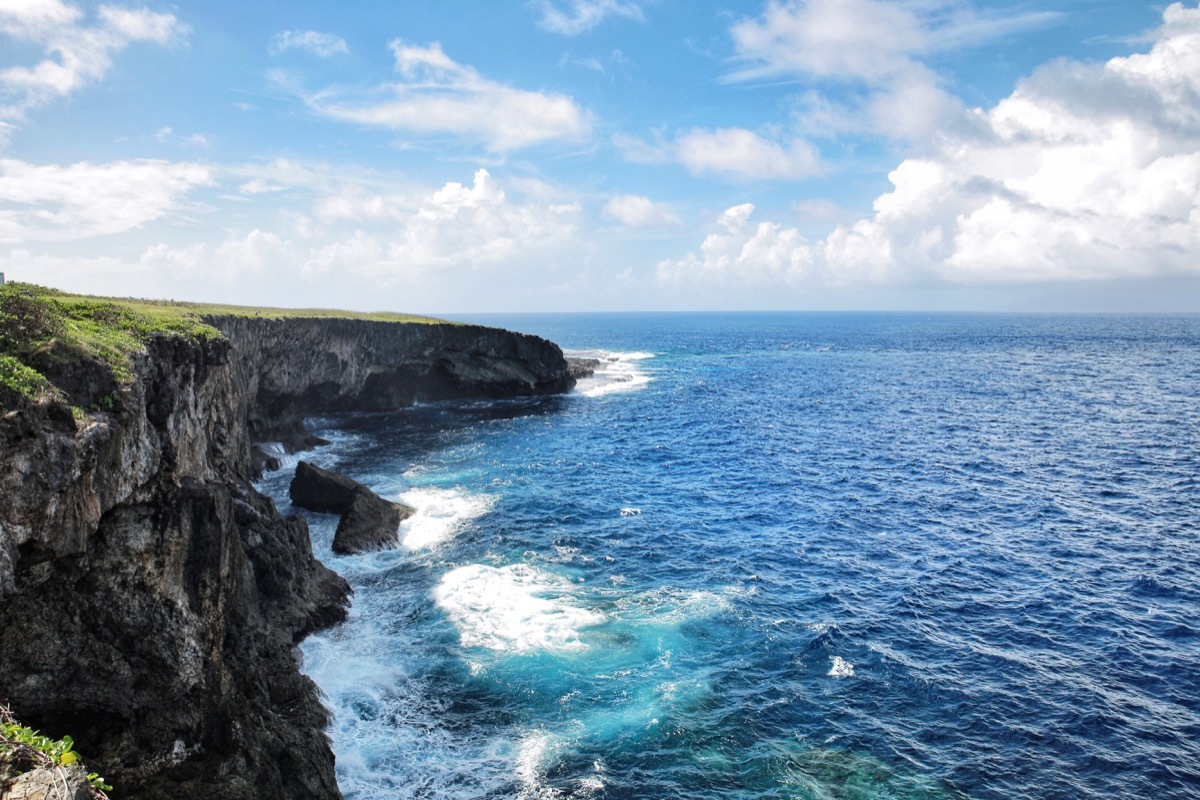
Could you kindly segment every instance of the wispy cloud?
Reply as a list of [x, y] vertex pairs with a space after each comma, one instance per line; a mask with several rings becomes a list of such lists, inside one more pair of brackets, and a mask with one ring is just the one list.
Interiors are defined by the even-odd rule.
[[568, 36], [575, 36], [590, 30], [609, 17], [620, 17], [637, 20], [644, 20], [643, 10], [646, 0], [534, 0], [529, 4], [540, 16], [538, 22], [539, 26], [550, 32]]
[[819, 173], [821, 169], [819, 153], [811, 144], [801, 139], [782, 141], [761, 136], [756, 132], [741, 128], [705, 129], [696, 128], [679, 135], [673, 140], [651, 144], [626, 136], [617, 137], [616, 142], [630, 161], [646, 163], [677, 162], [694, 174], [710, 174], [739, 179], [796, 180], [807, 178]]
[[[724, 79], [727, 83], [792, 80], [816, 86], [835, 84], [865, 93], [851, 103], [833, 103], [810, 89], [804, 103], [817, 113], [802, 120], [802, 128], [811, 133], [831, 135], [848, 131], [846, 120], [863, 120], [868, 124], [860, 126], [892, 138], [921, 139], [942, 130], [962, 115], [962, 105], [942, 88], [942, 78], [922, 61], [930, 54], [975, 46], [1033, 28], [1049, 25], [1062, 18], [1057, 12], [1030, 12], [1011, 14], [991, 11], [979, 12], [964, 3], [945, 0], [771, 0], [760, 17], [741, 20], [731, 27], [737, 65]], [[827, 131], [820, 130], [821, 121], [833, 124]]]
[[397, 40], [390, 43], [399, 79], [365, 94], [332, 88], [305, 96], [306, 103], [317, 113], [339, 120], [388, 128], [422, 136], [452, 135], [481, 142], [490, 152], [508, 152], [554, 140], [580, 140], [587, 136], [591, 128], [587, 113], [568, 95], [522, 90], [482, 77], [474, 68], [454, 62], [437, 42], [424, 47]]
[[45, 57], [31, 64], [12, 64], [0, 69], [0, 119], [21, 120], [29, 110], [75, 92], [87, 85], [101, 80], [111, 68], [113, 56], [134, 42], [166, 43], [188, 31], [170, 14], [152, 12], [146, 9], [131, 10], [114, 6], [101, 6], [93, 20], [88, 20], [82, 11], [59, 0], [30, 0], [26, 2], [0, 4], [0, 35], [42, 49]]
[[65, 241], [127, 232], [163, 216], [175, 208], [190, 190], [213, 183], [209, 167], [194, 163], [176, 163], [158, 160], [119, 161], [105, 164], [37, 165], [14, 159], [0, 160], [0, 242]]
[[739, 65], [726, 79], [732, 81], [799, 76], [856, 79], [868, 82], [882, 81], [911, 68], [919, 57], [936, 52], [969, 47], [1057, 21], [1062, 16], [1055, 12], [1037, 12], [1005, 15], [997, 12], [976, 12], [961, 3], [942, 0], [901, 0], [895, 3], [878, 0], [772, 0], [759, 18], [741, 20], [731, 28]]
[[333, 34], [311, 31], [290, 30], [275, 34], [269, 42], [269, 51], [273, 54], [278, 54], [291, 49], [305, 50], [323, 58], [327, 58], [339, 54], [348, 54], [350, 50], [349, 46], [345, 40]]

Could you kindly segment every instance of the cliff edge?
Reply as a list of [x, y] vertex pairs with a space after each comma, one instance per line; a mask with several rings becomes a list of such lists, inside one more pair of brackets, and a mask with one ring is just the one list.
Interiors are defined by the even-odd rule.
[[23, 722], [56, 736], [70, 733], [91, 767], [107, 777], [115, 798], [339, 798], [332, 753], [323, 731], [328, 718], [312, 682], [298, 671], [295, 644], [310, 632], [344, 619], [350, 587], [314, 558], [303, 517], [284, 518], [253, 486], [252, 442], [300, 437], [305, 413], [396, 408], [423, 400], [539, 394], [568, 390], [573, 382], [559, 348], [543, 340], [483, 328], [327, 319], [264, 319], [217, 315], [207, 319], [223, 336], [148, 335], [144, 348], [130, 355], [128, 374], [117, 375], [100, 359], [61, 360], [44, 373], [57, 388], [55, 397], [36, 401], [9, 397], [0, 426], [0, 694]]

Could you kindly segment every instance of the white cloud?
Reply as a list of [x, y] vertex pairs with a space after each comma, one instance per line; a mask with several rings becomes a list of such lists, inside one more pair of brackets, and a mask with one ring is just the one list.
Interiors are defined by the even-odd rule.
[[815, 0], [785, 3], [772, 0], [760, 19], [744, 20], [734, 25], [731, 31], [739, 59], [747, 64], [731, 76], [735, 81], [796, 74], [878, 80], [906, 69], [912, 62], [912, 54], [923, 49], [924, 33], [917, 15], [900, 3], [886, 3], [879, 0]]
[[797, 139], [785, 144], [763, 139], [753, 132], [738, 128], [711, 130], [694, 129], [677, 140], [674, 146], [679, 160], [693, 173], [712, 172], [747, 178], [794, 180], [811, 176], [819, 172], [820, 162], [816, 150], [807, 142]]
[[292, 49], [305, 50], [323, 58], [327, 58], [337, 54], [348, 54], [350, 49], [346, 41], [340, 37], [332, 34], [313, 31], [305, 31], [291, 30], [281, 32], [273, 36], [269, 45], [270, 52], [276, 54]]
[[580, 209], [575, 204], [523, 205], [512, 204], [486, 170], [478, 170], [471, 187], [450, 182], [426, 200], [418, 211], [407, 220], [401, 240], [392, 247], [391, 255], [401, 261], [432, 266], [445, 266], [464, 263], [476, 266], [498, 263], [535, 245], [543, 245], [567, 239], [573, 234]]
[[682, 220], [677, 216], [645, 196], [633, 195], [622, 195], [611, 198], [602, 210], [603, 215], [615, 220], [628, 227], [634, 228], [675, 227], [682, 225]]
[[34, 64], [12, 65], [0, 69], [0, 118], [22, 119], [28, 110], [79, 90], [86, 85], [101, 80], [111, 67], [113, 56], [133, 42], [143, 41], [163, 44], [186, 30], [173, 15], [152, 12], [146, 9], [130, 10], [113, 6], [101, 6], [93, 23], [87, 24], [81, 11], [58, 0], [25, 0], [0, 5], [0, 34], [21, 42], [41, 47], [46, 57]]
[[26, 241], [65, 241], [129, 231], [161, 217], [176, 207], [185, 194], [194, 188], [212, 184], [210, 168], [199, 164], [146, 160], [93, 164], [82, 162], [67, 166], [30, 164], [19, 160], [0, 160], [0, 242], [15, 243]]
[[214, 277], [228, 279], [264, 272], [285, 273], [298, 262], [294, 245], [272, 232], [265, 232], [256, 228], [243, 237], [231, 237], [215, 245], [201, 243], [175, 248], [162, 244], [151, 246], [144, 251], [139, 260], [139, 266], [157, 273], [179, 273], [202, 280]]
[[328, 90], [309, 95], [305, 100], [313, 110], [337, 120], [379, 126], [425, 136], [452, 135], [478, 140], [490, 151], [507, 152], [554, 140], [580, 140], [591, 131], [587, 114], [567, 95], [520, 90], [482, 77], [474, 68], [454, 62], [436, 42], [424, 48], [396, 40], [390, 43], [400, 81], [385, 85], [367, 96], [351, 96], [339, 90]]
[[810, 134], [833, 136], [848, 132], [865, 132], [867, 119], [875, 131], [891, 138], [921, 140], [961, 123], [962, 106], [942, 88], [940, 77], [920, 61], [921, 57], [941, 51], [965, 47], [1051, 22], [1060, 16], [1050, 11], [1010, 15], [974, 12], [969, 6], [947, 0], [903, 0], [894, 3], [881, 0], [771, 0], [760, 18], [741, 20], [730, 29], [741, 65], [727, 79], [733, 81], [792, 78], [852, 87], [866, 95], [850, 103], [832, 103], [812, 90], [803, 97], [799, 129]]
[[659, 275], [664, 282], [700, 278], [716, 282], [752, 280], [811, 285], [833, 285], [851, 282], [918, 282], [934, 280], [991, 284], [1100, 279], [1200, 273], [1200, 10], [1175, 3], [1164, 12], [1164, 24], [1150, 52], [1095, 65], [1063, 61], [1044, 66], [992, 109], [973, 112], [976, 135], [951, 136], [925, 158], [908, 158], [888, 175], [894, 189], [876, 199], [873, 218], [838, 227], [822, 241], [808, 241], [795, 229], [770, 222], [750, 223], [751, 205], [730, 208], [696, 253], [660, 264]]
[[644, 20], [642, 9], [645, 0], [533, 0], [532, 7], [541, 14], [538, 24], [545, 30], [563, 35], [572, 36], [588, 31], [608, 17], [613, 16], [639, 20]]
[[239, 191], [243, 194], [255, 195], [272, 193], [282, 191], [286, 187], [271, 183], [261, 178], [256, 178], [239, 185]]
[[861, 80], [869, 83], [885, 80], [914, 66], [917, 56], [973, 45], [1057, 20], [1059, 15], [1050, 11], [1010, 15], [978, 13], [961, 3], [948, 0], [796, 0], [771, 0], [760, 18], [738, 21], [731, 30], [739, 60], [746, 64], [730, 76], [733, 81], [799, 75]]
[[813, 176], [821, 171], [820, 158], [816, 148], [801, 138], [783, 142], [767, 139], [750, 130], [739, 128], [709, 130], [696, 128], [677, 137], [674, 141], [651, 144], [627, 136], [617, 136], [614, 141], [629, 160], [646, 163], [679, 162], [694, 174], [714, 174], [743, 179], [796, 180]]

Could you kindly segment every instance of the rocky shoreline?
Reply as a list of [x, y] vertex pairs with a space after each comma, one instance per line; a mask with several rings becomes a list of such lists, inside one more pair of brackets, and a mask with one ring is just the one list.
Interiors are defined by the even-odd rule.
[[[115, 785], [112, 798], [339, 798], [331, 751], [323, 730], [327, 719], [314, 684], [297, 669], [295, 646], [308, 633], [343, 620], [349, 600], [349, 585], [314, 558], [303, 517], [284, 517], [254, 487], [254, 442], [281, 441], [298, 450], [306, 445], [305, 415], [400, 408], [418, 401], [548, 394], [570, 390], [577, 374], [554, 344], [529, 336], [473, 326], [377, 322], [342, 319], [267, 319], [219, 317], [208, 320], [226, 337], [193, 342], [179, 336], [157, 337], [135, 358], [134, 379], [121, 386], [116, 407], [79, 420], [65, 403], [24, 404], [0, 416], [0, 618], [0, 697], [22, 721], [52, 735], [71, 734], [90, 765]], [[63, 368], [57, 384], [67, 397], [86, 390], [103, 367], [93, 362]], [[380, 511], [364, 499], [366, 517]]]

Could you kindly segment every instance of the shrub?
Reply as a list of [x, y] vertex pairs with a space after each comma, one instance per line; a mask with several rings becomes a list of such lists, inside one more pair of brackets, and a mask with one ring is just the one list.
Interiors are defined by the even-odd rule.
[[[73, 765], [81, 761], [79, 754], [75, 751], [73, 739], [68, 736], [55, 740], [17, 722], [7, 707], [0, 705], [0, 764], [12, 770], [14, 775], [41, 768], [51, 769]], [[87, 774], [92, 796], [101, 800], [107, 800], [106, 792], [112, 789], [96, 772]]]

